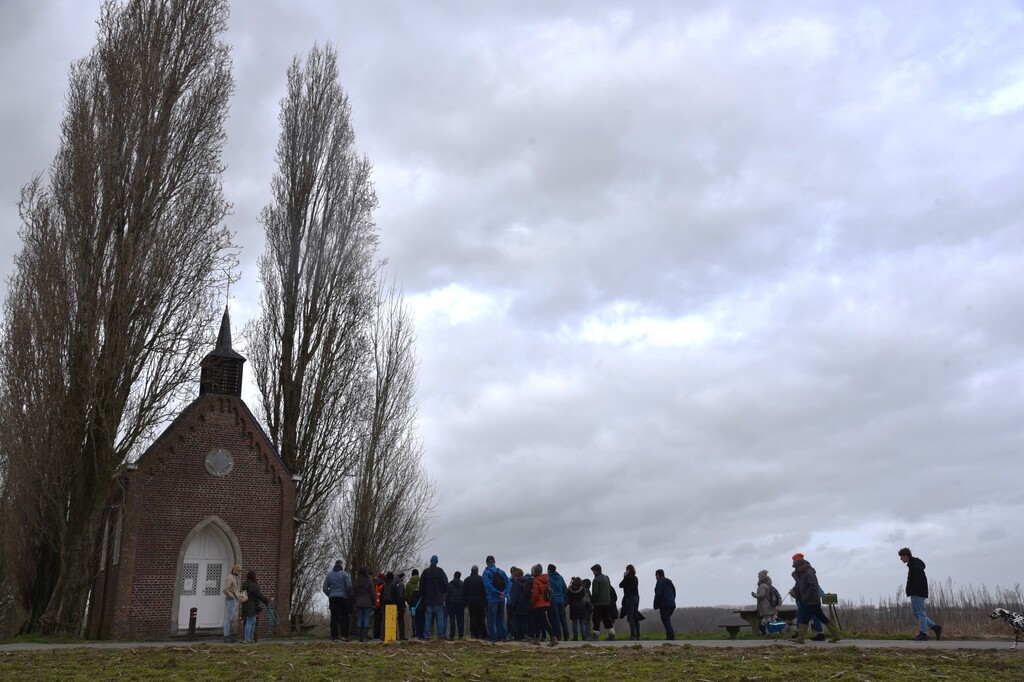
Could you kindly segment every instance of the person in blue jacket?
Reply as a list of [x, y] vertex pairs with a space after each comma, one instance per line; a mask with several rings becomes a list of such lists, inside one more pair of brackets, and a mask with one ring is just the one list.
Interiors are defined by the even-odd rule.
[[490, 555], [486, 559], [486, 567], [483, 574], [483, 578], [487, 597], [487, 622], [490, 641], [495, 642], [508, 640], [509, 634], [505, 623], [506, 607], [510, 589], [510, 581], [506, 573], [496, 566], [494, 557]]
[[557, 572], [555, 564], [548, 564], [547, 570], [552, 597], [549, 612], [549, 619], [552, 631], [557, 638], [564, 640], [569, 640], [569, 627], [566, 615], [566, 596], [567, 586], [563, 577]]

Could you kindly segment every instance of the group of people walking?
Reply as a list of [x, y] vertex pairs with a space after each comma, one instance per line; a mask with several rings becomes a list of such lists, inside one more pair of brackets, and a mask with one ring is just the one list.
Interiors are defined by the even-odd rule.
[[[536, 564], [528, 570], [513, 566], [508, 573], [497, 567], [493, 556], [487, 556], [483, 572], [475, 564], [464, 581], [458, 570], [450, 581], [434, 555], [421, 574], [413, 568], [407, 583], [405, 573], [380, 573], [374, 579], [366, 568], [360, 568], [354, 582], [339, 560], [325, 578], [322, 589], [329, 601], [331, 641], [350, 641], [351, 607], [357, 608], [356, 635], [360, 641], [382, 638], [386, 606], [393, 604], [397, 611], [397, 639], [406, 640], [406, 615], [408, 611], [412, 638], [464, 639], [466, 632], [466, 611], [469, 615], [469, 637], [493, 641], [521, 641], [556, 646], [560, 640], [599, 639], [604, 626], [609, 640], [616, 639], [614, 621], [624, 617], [630, 628], [630, 639], [640, 640], [639, 582], [634, 566], [627, 565], [618, 586], [622, 590], [621, 603], [610, 578], [603, 573], [599, 563], [592, 566], [593, 579], [573, 577], [567, 583], [554, 564]], [[670, 619], [675, 607], [675, 587], [660, 568], [656, 573], [654, 608], [659, 611], [668, 639], [675, 639]]]
[[[816, 633], [814, 641], [825, 641], [824, 628], [828, 629], [831, 636], [828, 641], [835, 643], [843, 639], [839, 629], [822, 611], [822, 598], [825, 594], [818, 581], [816, 571], [802, 552], [792, 556], [794, 586], [789, 590], [797, 609], [797, 631], [793, 636], [794, 641], [803, 645], [810, 626]], [[928, 588], [924, 562], [913, 555], [909, 547], [899, 549], [898, 556], [909, 567], [905, 593], [910, 599], [912, 610], [919, 623], [919, 633], [913, 638], [918, 641], [928, 641], [928, 630], [934, 631], [936, 640], [941, 640], [943, 628], [928, 617], [926, 611]], [[773, 585], [766, 569], [758, 573], [757, 589], [750, 594], [757, 600], [757, 609], [763, 633], [770, 622], [778, 618], [778, 609], [782, 601], [780, 594]]]

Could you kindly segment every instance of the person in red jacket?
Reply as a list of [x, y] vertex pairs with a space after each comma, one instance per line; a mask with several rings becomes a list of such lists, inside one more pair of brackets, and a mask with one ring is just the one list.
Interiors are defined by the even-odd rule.
[[550, 626], [548, 613], [550, 606], [549, 576], [543, 572], [542, 566], [538, 563], [532, 567], [531, 572], [533, 576], [532, 595], [532, 610], [531, 614], [534, 620], [534, 635], [533, 644], [539, 644], [542, 636], [547, 635], [549, 639], [549, 646], [555, 646], [560, 642], [552, 631]]

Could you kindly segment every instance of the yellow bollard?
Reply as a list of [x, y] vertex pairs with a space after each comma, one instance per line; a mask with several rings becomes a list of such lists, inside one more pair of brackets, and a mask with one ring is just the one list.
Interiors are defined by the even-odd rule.
[[397, 642], [397, 606], [393, 604], [389, 604], [384, 607], [385, 614], [384, 633], [384, 643]]

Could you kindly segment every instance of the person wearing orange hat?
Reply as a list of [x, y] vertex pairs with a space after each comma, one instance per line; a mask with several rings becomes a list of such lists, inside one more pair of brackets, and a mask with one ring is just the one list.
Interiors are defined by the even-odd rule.
[[[800, 622], [802, 617], [808, 609], [800, 599], [798, 586], [796, 583], [790, 591], [790, 595], [794, 597], [794, 602], [797, 608], [797, 621]], [[812, 614], [810, 618], [810, 623], [812, 628], [816, 634], [811, 641], [824, 641], [825, 639], [823, 623], [819, 620], [817, 616]], [[792, 562], [805, 559], [804, 553], [797, 553], [792, 556]], [[791, 574], [797, 584], [797, 574], [795, 571]], [[797, 638], [798, 634], [794, 633], [791, 638]]]

